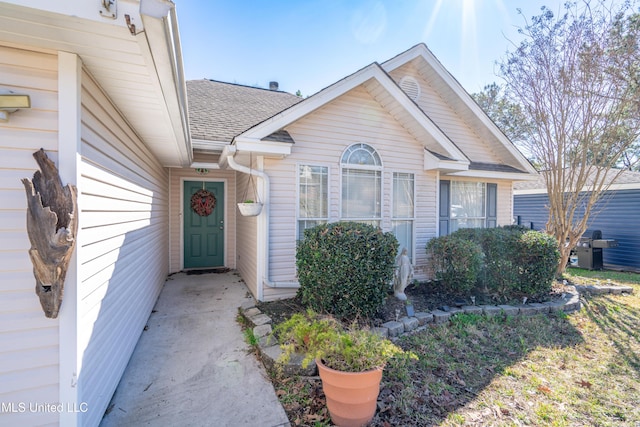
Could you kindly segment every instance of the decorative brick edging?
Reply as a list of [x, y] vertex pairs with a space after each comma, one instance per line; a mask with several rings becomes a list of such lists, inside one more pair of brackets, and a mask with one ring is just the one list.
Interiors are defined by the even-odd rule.
[[[509, 316], [528, 316], [562, 311], [568, 313], [581, 310], [580, 293], [597, 295], [606, 294], [612, 294], [633, 293], [633, 288], [620, 286], [585, 286], [577, 285], [568, 287], [569, 291], [563, 295], [563, 299], [542, 303], [532, 303], [517, 305], [492, 305], [464, 306], [460, 308], [451, 308], [447, 311], [437, 309], [430, 312], [416, 312], [413, 316], [400, 318], [396, 321], [389, 321], [374, 330], [384, 337], [394, 340], [403, 335], [425, 329], [430, 323], [439, 324], [448, 323], [455, 314], [462, 313], [470, 313], [488, 316], [504, 315]], [[240, 310], [244, 317], [254, 325], [253, 334], [258, 342], [258, 347], [264, 364], [269, 368], [273, 367], [282, 353], [280, 346], [269, 340], [272, 330], [270, 317], [259, 310], [255, 305], [255, 301], [252, 299], [242, 304]], [[309, 376], [316, 375], [316, 365], [312, 362], [306, 370], [301, 367], [302, 356], [291, 358], [287, 365], [283, 366], [284, 373], [290, 375], [302, 375]]]

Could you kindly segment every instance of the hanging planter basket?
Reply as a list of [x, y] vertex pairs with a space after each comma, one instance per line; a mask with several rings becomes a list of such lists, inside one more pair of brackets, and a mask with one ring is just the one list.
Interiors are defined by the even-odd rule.
[[237, 203], [238, 208], [242, 216], [250, 217], [254, 216], [258, 216], [260, 214], [264, 204], [257, 202], [245, 202], [243, 203]]
[[[238, 208], [242, 216], [251, 217], [257, 216], [261, 213], [263, 206], [259, 198], [256, 184], [253, 175], [249, 172], [249, 178], [242, 200], [245, 201], [241, 203], [237, 203]], [[251, 200], [247, 199], [247, 193], [250, 186], [252, 187], [256, 200]], [[252, 160], [252, 154], [250, 160], [250, 170], [251, 172]]]

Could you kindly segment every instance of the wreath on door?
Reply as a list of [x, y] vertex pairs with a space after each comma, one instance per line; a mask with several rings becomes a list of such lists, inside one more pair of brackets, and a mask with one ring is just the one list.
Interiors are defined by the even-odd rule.
[[215, 207], [216, 203], [216, 198], [212, 193], [205, 189], [201, 189], [192, 195], [191, 200], [191, 207], [194, 212], [200, 216], [209, 216], [212, 212]]

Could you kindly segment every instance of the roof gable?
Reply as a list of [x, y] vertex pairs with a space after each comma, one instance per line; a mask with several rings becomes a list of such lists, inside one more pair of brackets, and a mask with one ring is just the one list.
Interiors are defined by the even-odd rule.
[[251, 143], [261, 140], [291, 124], [351, 90], [361, 85], [393, 115], [403, 126], [429, 149], [458, 162], [460, 170], [467, 170], [469, 162], [465, 155], [453, 143], [400, 88], [382, 68], [376, 62], [362, 69], [324, 89], [301, 102], [256, 125], [234, 139], [236, 144]]
[[458, 82], [437, 59], [425, 44], [421, 43], [385, 62], [381, 65], [384, 70], [390, 73], [412, 62], [421, 76], [442, 98], [446, 100], [452, 110], [477, 133], [479, 137], [489, 145], [488, 149], [497, 155], [506, 164], [512, 167], [532, 173], [537, 173], [531, 164], [477, 104]]

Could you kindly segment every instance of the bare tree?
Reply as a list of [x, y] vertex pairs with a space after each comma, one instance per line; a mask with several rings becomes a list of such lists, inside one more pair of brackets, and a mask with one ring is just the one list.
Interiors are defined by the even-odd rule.
[[640, 15], [635, 9], [635, 1], [609, 6], [603, 1], [584, 1], [565, 4], [563, 14], [557, 17], [548, 9], [543, 6], [541, 15], [533, 17], [520, 31], [525, 38], [500, 64], [500, 72], [511, 94], [521, 105], [525, 115], [531, 118], [531, 133], [522, 142], [544, 172], [549, 200], [549, 216], [545, 231], [557, 238], [561, 250], [560, 273], [564, 271], [570, 251], [588, 227], [588, 220], [596, 203], [623, 169], [612, 169], [620, 163], [622, 155], [635, 144], [640, 134]]

